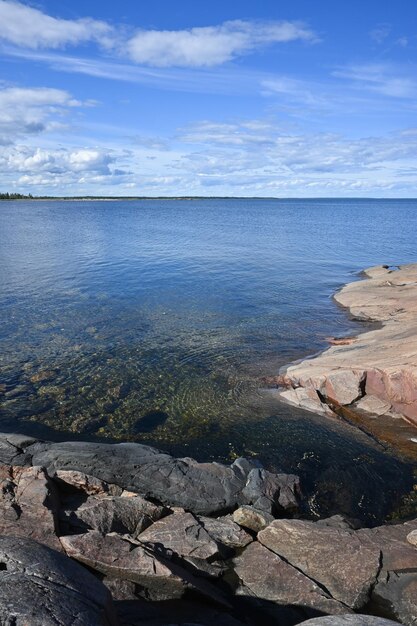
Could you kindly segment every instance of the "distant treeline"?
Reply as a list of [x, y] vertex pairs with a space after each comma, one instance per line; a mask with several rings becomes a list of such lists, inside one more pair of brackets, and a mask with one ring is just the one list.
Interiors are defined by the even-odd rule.
[[27, 195], [16, 193], [10, 193], [6, 192], [8, 193], [0, 193], [0, 200], [6, 200], [27, 199], [31, 199], [33, 198], [32, 194]]

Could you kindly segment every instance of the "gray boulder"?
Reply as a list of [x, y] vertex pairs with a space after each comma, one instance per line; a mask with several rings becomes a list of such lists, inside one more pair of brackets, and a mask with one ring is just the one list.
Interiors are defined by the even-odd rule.
[[116, 626], [118, 622], [115, 616], [110, 594], [103, 584], [85, 569], [62, 554], [28, 539], [7, 537], [0, 537], [0, 624], [17, 626], [77, 626]]
[[274, 506], [280, 510], [293, 510], [297, 505], [299, 486], [297, 476], [276, 475], [255, 468], [254, 463], [239, 459], [229, 466], [218, 463], [200, 463], [190, 458], [176, 459], [156, 449], [136, 443], [104, 444], [79, 442], [47, 443], [38, 442], [26, 447], [26, 453], [32, 455], [32, 463], [46, 467], [50, 475], [59, 470], [73, 470], [94, 476], [107, 483], [115, 484], [125, 489], [138, 493], [146, 498], [155, 499], [168, 506], [179, 506], [198, 514], [209, 515], [225, 511], [230, 511], [240, 504], [248, 504], [256, 502], [256, 507], [268, 511]]

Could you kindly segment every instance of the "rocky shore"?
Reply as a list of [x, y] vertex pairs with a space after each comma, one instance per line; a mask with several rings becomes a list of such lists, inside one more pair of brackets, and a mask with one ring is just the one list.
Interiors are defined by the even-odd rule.
[[269, 625], [290, 626], [303, 623], [313, 626], [386, 626], [395, 622], [411, 626], [417, 625], [417, 518], [400, 524], [361, 529], [357, 522], [338, 516], [314, 522], [299, 518], [304, 495], [298, 476], [290, 474], [272, 474], [253, 461], [241, 458], [229, 466], [216, 463], [199, 463], [190, 458], [178, 459], [142, 444], [50, 443], [19, 435], [0, 434], [0, 623], [9, 625], [144, 626], [192, 625], [215, 626]]
[[[417, 263], [398, 267], [378, 266], [364, 270], [365, 279], [348, 284], [335, 294], [334, 300], [349, 311], [354, 320], [377, 323], [377, 327], [353, 337], [329, 338], [331, 347], [319, 355], [288, 366], [274, 379], [279, 388], [278, 395], [282, 400], [314, 412], [330, 415], [338, 414], [359, 424], [365, 425], [380, 438], [399, 444], [414, 457], [417, 452], [417, 420]], [[406, 427], [398, 421], [399, 417], [407, 421], [410, 427]], [[377, 417], [379, 424], [371, 423]]]

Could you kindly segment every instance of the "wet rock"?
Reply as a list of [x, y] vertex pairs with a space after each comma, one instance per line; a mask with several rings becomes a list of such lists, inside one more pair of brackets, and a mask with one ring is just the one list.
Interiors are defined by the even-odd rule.
[[273, 516], [265, 512], [257, 510], [253, 507], [247, 505], [243, 505], [233, 512], [233, 520], [239, 525], [255, 532], [259, 532], [265, 528], [274, 520]]
[[142, 543], [146, 543], [162, 545], [166, 549], [171, 550], [181, 556], [189, 556], [201, 559], [214, 559], [220, 556], [219, 546], [212, 538], [203, 525], [190, 513], [177, 513], [169, 516], [161, 520], [156, 522], [146, 530], [138, 535], [137, 539]]
[[235, 571], [241, 582], [241, 586], [237, 589], [237, 594], [244, 596], [251, 595], [257, 598], [275, 603], [279, 605], [295, 605], [306, 610], [313, 609], [329, 614], [337, 614], [346, 613], [346, 606], [333, 599], [312, 580], [258, 542], [254, 542], [244, 549], [243, 553], [235, 559]]
[[201, 516], [197, 518], [212, 539], [216, 542], [231, 548], [240, 548], [244, 547], [253, 541], [253, 537], [231, 519], [221, 518], [210, 518]]
[[157, 550], [120, 536], [116, 534], [103, 535], [96, 531], [91, 531], [85, 534], [61, 537], [61, 541], [65, 551], [70, 556], [107, 576], [117, 579], [126, 580], [136, 583], [141, 594], [147, 599], [157, 601], [180, 598], [189, 590], [196, 591], [212, 601], [229, 606], [223, 595], [207, 581], [195, 577], [189, 572], [169, 559], [169, 552], [165, 551], [163, 555]]
[[358, 532], [326, 526], [321, 526], [311, 522], [299, 520], [276, 520], [258, 534], [258, 540], [268, 548], [326, 589], [332, 597], [354, 609], [359, 609], [367, 603], [371, 591], [379, 573], [381, 552], [377, 546], [361, 540]]
[[53, 483], [41, 467], [31, 467], [27, 468], [0, 466], [0, 535], [25, 537], [34, 539], [51, 547], [60, 550], [61, 546], [56, 534], [58, 513], [60, 504], [58, 494]]
[[346, 615], [334, 617], [335, 616], [325, 616], [312, 619], [301, 623], [304, 626], [393, 626], [399, 623], [379, 617], [364, 615], [357, 615]]
[[116, 626], [118, 622], [115, 616], [110, 594], [101, 582], [85, 569], [65, 556], [33, 541], [21, 538], [0, 537], [0, 623], [18, 626], [65, 626], [72, 624], [79, 626]]
[[90, 496], [86, 500], [71, 502], [60, 513], [60, 520], [73, 528], [84, 531], [93, 529], [105, 534], [111, 532], [126, 533], [136, 536], [161, 517], [167, 514], [169, 510], [162, 506], [155, 505], [137, 495], [133, 497], [101, 496]]

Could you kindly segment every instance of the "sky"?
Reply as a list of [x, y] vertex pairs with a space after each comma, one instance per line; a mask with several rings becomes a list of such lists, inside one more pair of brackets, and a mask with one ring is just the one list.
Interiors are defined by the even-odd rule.
[[41, 195], [344, 197], [417, 197], [417, 0], [230, 0], [152, 0], [49, 0], [29, 1], [0, 0], [0, 190]]

